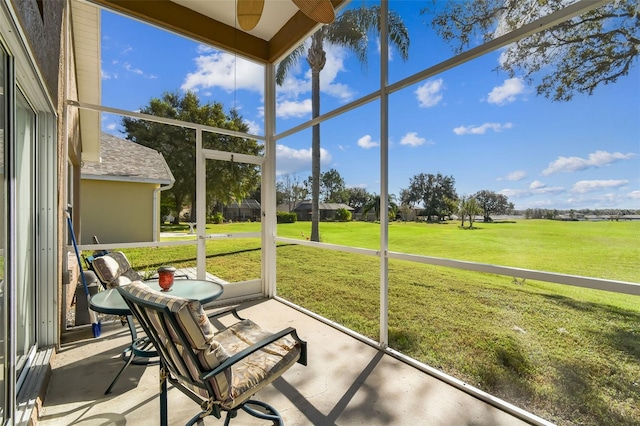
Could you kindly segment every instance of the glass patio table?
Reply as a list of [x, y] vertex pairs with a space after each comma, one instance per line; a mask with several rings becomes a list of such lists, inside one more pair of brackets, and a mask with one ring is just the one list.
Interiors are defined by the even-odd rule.
[[[117, 381], [126, 368], [131, 364], [149, 364], [151, 358], [157, 357], [157, 353], [147, 337], [138, 337], [135, 325], [129, 308], [117, 289], [113, 288], [99, 292], [90, 298], [90, 309], [97, 312], [107, 314], [125, 316], [130, 331], [132, 342], [123, 352], [122, 356], [126, 361], [124, 365], [104, 393], [109, 394]], [[208, 303], [218, 298], [223, 292], [223, 286], [212, 281], [185, 279], [176, 279], [168, 294], [189, 299], [198, 300], [202, 304]], [[153, 289], [162, 292], [157, 279], [143, 282]]]

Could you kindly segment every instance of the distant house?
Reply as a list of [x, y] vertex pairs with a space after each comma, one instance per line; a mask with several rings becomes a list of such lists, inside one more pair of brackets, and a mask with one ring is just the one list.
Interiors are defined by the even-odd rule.
[[101, 132], [100, 162], [86, 162], [81, 166], [80, 198], [82, 202], [80, 231], [82, 244], [90, 244], [94, 235], [102, 243], [155, 241], [159, 240], [160, 209], [160, 191], [168, 189], [172, 186], [175, 180], [162, 154], [150, 148]]
[[259, 221], [261, 213], [261, 205], [256, 199], [245, 199], [239, 204], [235, 202], [226, 206], [224, 210], [224, 218], [229, 221]]
[[[295, 212], [299, 221], [311, 221], [311, 200], [303, 200], [295, 202], [291, 205], [288, 203], [282, 204], [278, 206], [278, 211]], [[353, 212], [354, 208], [342, 203], [319, 203], [319, 220], [336, 220], [336, 210], [343, 208], [349, 211]]]

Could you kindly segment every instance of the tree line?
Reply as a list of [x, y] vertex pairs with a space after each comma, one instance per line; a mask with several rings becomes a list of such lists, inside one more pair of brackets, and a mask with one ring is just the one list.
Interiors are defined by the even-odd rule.
[[517, 211], [516, 214], [523, 216], [527, 219], [543, 219], [556, 220], [560, 219], [567, 220], [577, 220], [586, 216], [606, 217], [614, 219], [632, 215], [640, 215], [640, 210], [630, 209], [570, 209], [566, 210], [534, 208], [530, 208], [521, 211]]
[[[441, 174], [420, 173], [410, 179], [408, 187], [400, 190], [399, 196], [390, 193], [388, 202], [390, 219], [395, 219], [399, 216], [405, 220], [409, 215], [410, 211], [415, 210], [418, 216], [425, 216], [427, 221], [440, 221], [455, 215], [462, 219], [462, 227], [467, 217], [472, 228], [475, 215], [482, 215], [485, 222], [491, 221], [491, 215], [513, 213], [514, 206], [505, 195], [488, 190], [481, 190], [470, 196], [465, 195], [461, 197], [457, 194], [454, 177]], [[337, 170], [331, 169], [319, 175], [319, 187], [320, 201], [324, 203], [341, 203], [352, 207], [356, 212], [366, 214], [373, 210], [379, 219], [380, 195], [371, 193], [360, 187], [346, 187], [344, 179]], [[277, 182], [277, 204], [288, 204], [290, 211], [295, 207], [296, 202], [307, 199], [311, 191], [312, 176], [302, 181], [298, 176], [286, 174]]]
[[[391, 194], [388, 199], [389, 217], [407, 220], [413, 212], [429, 221], [440, 221], [455, 215], [460, 219], [462, 227], [467, 220], [471, 228], [476, 215], [482, 215], [485, 222], [492, 221], [491, 216], [502, 214], [518, 214], [530, 219], [557, 219], [562, 215], [577, 219], [580, 215], [617, 216], [640, 214], [636, 209], [582, 209], [578, 210], [532, 209], [517, 211], [505, 195], [488, 190], [482, 190], [470, 195], [459, 196], [455, 187], [455, 177], [441, 174], [420, 173], [410, 178], [407, 188], [401, 188], [399, 195]], [[161, 152], [175, 178], [173, 187], [162, 193], [162, 215], [174, 214], [176, 223], [183, 206], [190, 205], [195, 212], [195, 130], [125, 117], [122, 122], [128, 139]], [[242, 163], [219, 161], [207, 161], [206, 203], [208, 211], [212, 212], [235, 202], [241, 203], [245, 199], [255, 199], [260, 202], [261, 179], [259, 166]], [[188, 92], [182, 96], [176, 93], [166, 93], [160, 98], [153, 98], [147, 107], [141, 109], [142, 113], [189, 121], [246, 133], [249, 128], [236, 110], [225, 111], [222, 104], [215, 102], [201, 105], [195, 94]], [[319, 200], [325, 203], [342, 203], [351, 207], [358, 213], [365, 215], [373, 211], [378, 220], [380, 216], [380, 196], [359, 187], [347, 187], [343, 178], [337, 170], [331, 169], [319, 175]], [[205, 132], [203, 138], [203, 148], [253, 155], [262, 155], [264, 147], [257, 140]], [[298, 176], [284, 175], [278, 181], [276, 187], [276, 199], [278, 204], [288, 204], [291, 211], [297, 202], [309, 198], [312, 193], [313, 175], [303, 180]]]

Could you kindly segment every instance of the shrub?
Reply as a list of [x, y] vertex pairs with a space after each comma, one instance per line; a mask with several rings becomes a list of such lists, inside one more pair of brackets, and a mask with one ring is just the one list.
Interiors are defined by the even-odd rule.
[[296, 213], [292, 212], [291, 213], [285, 212], [277, 212], [277, 223], [294, 223], [297, 221], [297, 217]]
[[336, 210], [336, 219], [340, 221], [351, 221], [352, 217], [352, 213], [348, 210], [345, 208], [340, 208]]
[[220, 224], [223, 223], [224, 219], [222, 213], [218, 212], [214, 214], [212, 218], [212, 223], [216, 224]]

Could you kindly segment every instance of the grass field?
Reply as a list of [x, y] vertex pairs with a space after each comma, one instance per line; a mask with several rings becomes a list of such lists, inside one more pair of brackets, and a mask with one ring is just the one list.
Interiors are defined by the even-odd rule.
[[[514, 283], [512, 278], [392, 260], [389, 264], [389, 334], [391, 347], [558, 424], [627, 425], [640, 424], [640, 297], [623, 295], [532, 281]], [[389, 232], [390, 250], [634, 282], [640, 282], [640, 222], [564, 222], [528, 220], [511, 223], [478, 224], [475, 230], [460, 229], [457, 224], [392, 223]], [[379, 260], [373, 257], [293, 245], [280, 245], [277, 250], [277, 278], [279, 295], [376, 340], [379, 333]], [[207, 252], [207, 270], [231, 281], [260, 277], [260, 252], [258, 239], [209, 241]], [[348, 223], [321, 223], [321, 238], [323, 242], [376, 249], [380, 243], [377, 224], [353, 222]], [[177, 266], [194, 265], [195, 247], [164, 249], [127, 251], [133, 264], [143, 268], [170, 262]], [[278, 225], [279, 236], [298, 238], [309, 234], [309, 222]], [[259, 230], [259, 223], [210, 225], [211, 232], [253, 232]]]

